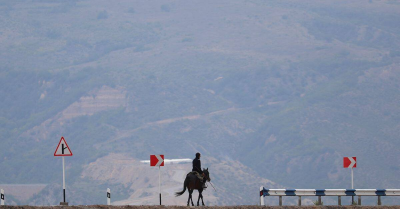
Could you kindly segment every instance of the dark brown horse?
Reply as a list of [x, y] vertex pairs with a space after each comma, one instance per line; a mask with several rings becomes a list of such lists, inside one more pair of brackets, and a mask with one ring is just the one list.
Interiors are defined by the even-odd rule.
[[[198, 190], [199, 194], [198, 200], [197, 202], [197, 206], [199, 206], [199, 202], [201, 197], [203, 207], [205, 205], [204, 203], [202, 194], [203, 190], [202, 184], [198, 178], [192, 173], [191, 173], [185, 177], [184, 186], [183, 191], [174, 193], [177, 196], [181, 196], [186, 190], [187, 187], [189, 194], [187, 205], [188, 207], [190, 199], [193, 207], [194, 206], [192, 196], [192, 194], [194, 190]], [[208, 168], [207, 169], [203, 169], [203, 172], [205, 175], [204, 179], [209, 182], [211, 181], [209, 173]]]

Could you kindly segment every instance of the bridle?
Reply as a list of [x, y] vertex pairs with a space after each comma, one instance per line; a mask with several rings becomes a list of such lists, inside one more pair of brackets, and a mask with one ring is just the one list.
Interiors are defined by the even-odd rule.
[[[206, 180], [210, 182], [211, 181], [210, 176], [208, 170], [206, 170], [202, 171], [208, 175], [205, 176]], [[207, 172], [204, 172], [205, 171]]]

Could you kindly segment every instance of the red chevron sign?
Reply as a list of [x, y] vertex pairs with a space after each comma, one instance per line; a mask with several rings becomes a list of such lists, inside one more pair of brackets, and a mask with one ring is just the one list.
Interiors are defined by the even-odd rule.
[[357, 157], [344, 157], [343, 160], [343, 167], [346, 168], [355, 168], [357, 167], [356, 158]]
[[150, 166], [164, 166], [164, 155], [150, 155]]

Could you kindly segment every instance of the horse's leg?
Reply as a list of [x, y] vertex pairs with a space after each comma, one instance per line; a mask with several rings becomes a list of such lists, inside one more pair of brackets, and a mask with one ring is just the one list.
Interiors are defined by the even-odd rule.
[[205, 205], [203, 199], [203, 194], [202, 196], [203, 189], [199, 189], [199, 200], [201, 197], [202, 203], [203, 207]]
[[201, 191], [199, 190], [198, 189], [199, 193], [198, 199], [197, 203], [197, 206], [199, 206], [199, 203], [201, 195]]
[[190, 192], [190, 197], [192, 206], [194, 206], [192, 195], [192, 194], [194, 190], [193, 188]]
[[188, 194], [189, 193], [188, 197], [187, 206], [189, 206], [189, 205], [190, 201], [189, 203], [191, 197], [191, 193], [189, 188], [188, 190]]
[[201, 198], [202, 202], [202, 205], [205, 206], [202, 193], [200, 193]]

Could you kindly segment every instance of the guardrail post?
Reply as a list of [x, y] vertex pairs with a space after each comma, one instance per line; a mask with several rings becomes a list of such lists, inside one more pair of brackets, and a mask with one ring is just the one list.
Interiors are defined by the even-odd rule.
[[321, 205], [322, 205], [321, 196], [318, 196], [318, 204]]
[[301, 196], [298, 196], [298, 206], [301, 206]]
[[341, 206], [341, 196], [338, 196], [338, 205]]
[[107, 188], [107, 205], [111, 205], [111, 192], [109, 188]]
[[378, 196], [378, 205], [380, 206], [382, 204], [381, 201], [381, 196]]
[[279, 206], [282, 206], [282, 196], [279, 196]]
[[262, 206], [266, 205], [264, 203], [264, 198], [263, 193], [264, 187], [261, 186], [259, 190], [260, 194], [260, 205]]
[[0, 205], [4, 205], [5, 203], [5, 198], [4, 191], [5, 190], [1, 189], [0, 194]]
[[361, 205], [361, 196], [358, 196], [358, 205]]

